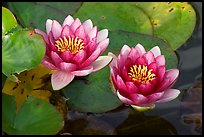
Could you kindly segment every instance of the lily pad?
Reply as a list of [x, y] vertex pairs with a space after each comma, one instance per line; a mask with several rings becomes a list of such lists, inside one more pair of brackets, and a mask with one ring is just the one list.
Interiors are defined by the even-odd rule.
[[91, 112], [100, 113], [108, 111], [116, 108], [122, 104], [122, 103], [112, 91], [110, 82], [109, 81], [109, 74], [110, 76], [109, 68], [107, 65], [106, 67], [99, 71], [91, 74], [91, 75], [84, 77], [78, 77], [73, 80], [70, 84], [63, 89], [64, 94], [68, 99], [67, 103], [69, 108], [73, 110], [76, 110], [80, 112]]
[[4, 7], [2, 7], [2, 37], [4, 35], [9, 31], [14, 28], [18, 25], [17, 21], [15, 17], [10, 10]]
[[49, 102], [49, 97], [51, 97], [51, 93], [49, 90], [49, 88], [46, 88], [45, 85], [48, 85], [48, 81], [50, 84], [50, 79], [49, 75], [51, 72], [51, 70], [44, 67], [45, 66], [39, 65], [37, 68], [22, 72], [21, 74], [17, 75], [19, 79], [22, 82], [18, 83], [14, 82], [7, 78], [3, 88], [2, 92], [7, 94], [10, 95], [15, 96], [16, 102], [17, 107], [16, 105], [17, 110], [22, 106], [28, 96], [33, 96], [37, 98], [43, 99]]
[[18, 78], [12, 74], [17, 73], [19, 73], [18, 74], [26, 70], [28, 70], [37, 66], [40, 64], [43, 57], [45, 53], [45, 43], [41, 35], [37, 34], [32, 30], [22, 29], [5, 36], [3, 41], [2, 42], [2, 72], [13, 81], [17, 82]]
[[124, 31], [111, 31], [113, 32], [109, 32], [109, 39], [111, 40], [109, 45], [104, 53], [106, 56], [108, 52], [111, 52], [117, 55], [119, 54], [121, 49], [125, 44], [131, 47], [135, 47], [135, 45], [139, 43], [145, 47], [146, 51], [148, 51], [152, 48], [156, 46], [159, 46], [161, 50], [161, 55], [162, 53], [165, 57], [166, 61], [166, 67], [167, 69], [176, 68], [178, 63], [177, 55], [175, 53], [167, 44], [165, 41], [159, 38], [154, 37], [154, 36], [137, 33], [133, 33]]
[[153, 26], [153, 33], [154, 35], [167, 41], [167, 42], [171, 47], [171, 48], [175, 50], [177, 49], [185, 43], [190, 37], [191, 36], [196, 24], [196, 14], [193, 7], [188, 3], [186, 2], [137, 2], [133, 5], [135, 5], [144, 11], [149, 17]]
[[17, 15], [17, 17], [22, 25], [25, 27], [30, 27], [37, 28], [43, 30], [45, 30], [45, 24], [47, 19], [54, 19], [60, 22], [62, 22], [66, 16], [70, 14], [71, 15], [75, 13], [80, 7], [82, 3], [80, 2], [8, 2], [8, 6], [11, 10], [11, 11]]
[[120, 2], [87, 2], [82, 4], [82, 6], [74, 15], [75, 19], [76, 17], [80, 18], [80, 20], [84, 21], [88, 19], [92, 20], [94, 25], [96, 25], [99, 29], [106, 28], [109, 30], [123, 30], [131, 32], [137, 32], [145, 34], [152, 34], [152, 26], [150, 21], [147, 15], [141, 10], [134, 5], [128, 4], [130, 3]]
[[56, 110], [54, 106], [43, 100], [32, 97], [28, 97], [28, 98], [21, 108], [17, 112], [15, 106], [16, 106], [15, 102], [15, 98], [9, 95], [2, 93], [2, 127], [3, 131], [10, 135], [53, 135], [60, 131], [63, 126], [64, 126], [64, 122], [61, 114]]

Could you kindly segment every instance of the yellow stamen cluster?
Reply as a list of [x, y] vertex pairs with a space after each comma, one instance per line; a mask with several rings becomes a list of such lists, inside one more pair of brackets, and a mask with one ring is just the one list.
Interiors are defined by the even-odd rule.
[[140, 66], [142, 65], [136, 66], [138, 65], [132, 65], [134, 66], [130, 67], [130, 72], [128, 74], [133, 81], [139, 81], [137, 82], [145, 83], [151, 81], [155, 78], [156, 75], [153, 73], [152, 74], [153, 69], [148, 70], [147, 68], [148, 67], [144, 65]]
[[84, 48], [83, 44], [84, 46], [83, 40], [79, 39], [78, 37], [74, 38], [71, 38], [69, 35], [67, 39], [65, 36], [63, 38], [59, 38], [59, 39], [55, 41], [55, 46], [56, 46], [58, 51], [62, 52], [69, 51], [73, 54], [77, 53], [83, 49]]

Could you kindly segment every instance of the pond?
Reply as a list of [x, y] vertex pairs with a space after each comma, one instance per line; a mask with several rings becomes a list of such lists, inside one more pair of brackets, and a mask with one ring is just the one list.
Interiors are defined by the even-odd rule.
[[[74, 80], [76, 80], [55, 95], [65, 95], [67, 104], [74, 108], [74, 109], [70, 109], [68, 106], [68, 111], [64, 113], [66, 118], [64, 127], [60, 130], [56, 130], [58, 135], [202, 135], [202, 2], [191, 2], [191, 4], [195, 10], [196, 14], [196, 26], [190, 38], [181, 46], [175, 50], [178, 62], [170, 57], [167, 57], [170, 64], [174, 64], [178, 63], [179, 76], [173, 88], [181, 90], [181, 92], [177, 98], [169, 102], [156, 104], [155, 108], [149, 111], [141, 112], [135, 110], [130, 106], [120, 103], [123, 105], [112, 106], [102, 113], [93, 113], [94, 110], [101, 111], [91, 106], [90, 109], [83, 105], [83, 98], [79, 102], [79, 106], [82, 105], [81, 109], [82, 112], [75, 110], [76, 107], [78, 109], [76, 98], [74, 94], [75, 90], [83, 88], [83, 83], [79, 86], [80, 82], [95, 81], [100, 80], [101, 75], [103, 80], [108, 78], [102, 75], [106, 73], [109, 67], [98, 73], [99, 76], [94, 75], [90, 77], [75, 78]], [[84, 16], [93, 15], [93, 18], [97, 20], [96, 23], [100, 24], [103, 20], [111, 29], [109, 37], [114, 41], [111, 45], [117, 45], [119, 40], [122, 44], [125, 41], [117, 39], [123, 38], [122, 35], [127, 35], [127, 40], [134, 41], [134, 36], [130, 29], [136, 29], [136, 32], [141, 30], [145, 31], [148, 29], [138, 28], [131, 28], [132, 22], [128, 22], [124, 21], [123, 23], [129, 23], [130, 27], [122, 24], [120, 30], [113, 30], [118, 26], [111, 22], [105, 22], [104, 20], [108, 18], [108, 16], [101, 16], [100, 19], [94, 16], [94, 13], [85, 13], [91, 8], [83, 5], [86, 10], [84, 15], [79, 12], [84, 10], [78, 8], [83, 4], [79, 3], [69, 3], [73, 5], [70, 9], [66, 9], [66, 3], [63, 8], [60, 3], [56, 2], [57, 10], [52, 7], [54, 5], [47, 3], [38, 4], [38, 2], [27, 5], [31, 7], [39, 4], [39, 8], [33, 9], [36, 12], [41, 9], [42, 13], [34, 16], [39, 16], [34, 21], [29, 14], [35, 15], [26, 8], [24, 12], [20, 12], [25, 8], [20, 4], [9, 4], [5, 2], [2, 4], [12, 10], [19, 24], [25, 27], [33, 27], [43, 29], [45, 30], [45, 22], [40, 19], [41, 15], [44, 17], [48, 10], [49, 11], [53, 11], [53, 16], [62, 21], [67, 12], [73, 15], [76, 11], [75, 17], [81, 16], [83, 18]], [[39, 73], [46, 74], [45, 78], [48, 82], [51, 77], [51, 74], [48, 75], [48, 70], [41, 72], [41, 68], [30, 73], [31, 80], [23, 80], [22, 90], [18, 93], [24, 95], [26, 99], [27, 97], [33, 94], [31, 92], [38, 90], [37, 83], [47, 90], [51, 87], [51, 83], [42, 85], [37, 78], [41, 78]], [[40, 126], [44, 126], [49, 120], [57, 123], [55, 119], [50, 117], [47, 118], [45, 123], [40, 115], [40, 112], [46, 113], [45, 110], [40, 110], [33, 119], [37, 121], [38, 116], [42, 123]], [[27, 132], [17, 128], [16, 133], [13, 129], [13, 127], [8, 127], [6, 117], [4, 123], [9, 133], [8, 134], [22, 133], [26, 134]], [[43, 92], [34, 94], [37, 96], [50, 101], [49, 104], [54, 104], [51, 99], [47, 92], [42, 95], [41, 94]], [[14, 124], [21, 125], [21, 119], [23, 122], [22, 126], [27, 129], [26, 122], [24, 118], [25, 111]], [[94, 88], [101, 89], [99, 88], [111, 90], [110, 88], [96, 87], [97, 86], [108, 87], [102, 81], [102, 84], [97, 84]], [[28, 106], [25, 110], [28, 114], [30, 110], [35, 113], [35, 109], [29, 109], [33, 106]], [[135, 36], [141, 37], [144, 42], [149, 37], [136, 34]], [[27, 76], [27, 72], [23, 72], [19, 79], [21, 80]], [[114, 46], [107, 50], [115, 51], [115, 47], [119, 52], [119, 47]], [[29, 94], [23, 94], [24, 88], [29, 90]], [[4, 84], [6, 78], [2, 73], [3, 78], [2, 87]], [[18, 37], [23, 39], [26, 34], [24, 35], [19, 34]], [[94, 87], [90, 84], [85, 90]], [[31, 122], [32, 128], [38, 125]], [[28, 129], [36, 134], [35, 130], [28, 128]], [[29, 32], [29, 36], [33, 36], [34, 33]], [[94, 97], [99, 97], [92, 94], [90, 89], [90, 95], [94, 95]], [[103, 101], [106, 96], [102, 94]], [[37, 102], [35, 107], [41, 105]], [[85, 112], [83, 111], [92, 110], [92, 112]], [[154, 40], [162, 45], [162, 42]], [[121, 30], [126, 28], [127, 32]], [[112, 16], [118, 13], [111, 13]], [[13, 103], [7, 102], [10, 106]], [[46, 6], [47, 10], [42, 10]], [[7, 90], [12, 88], [7, 86]], [[13, 90], [17, 88], [18, 84], [13, 89]], [[140, 13], [137, 10], [133, 12]], [[32, 122], [32, 116], [29, 117]], [[172, 12], [173, 8], [168, 11]], [[79, 85], [76, 84], [78, 79]], [[146, 28], [148, 25], [144, 23]], [[39, 50], [34, 48], [31, 50]], [[26, 52], [22, 52], [22, 56]], [[53, 134], [54, 132], [47, 130]], [[123, 16], [127, 14], [124, 12]], [[138, 21], [137, 23], [142, 23]], [[29, 59], [24, 61], [29, 61]]]

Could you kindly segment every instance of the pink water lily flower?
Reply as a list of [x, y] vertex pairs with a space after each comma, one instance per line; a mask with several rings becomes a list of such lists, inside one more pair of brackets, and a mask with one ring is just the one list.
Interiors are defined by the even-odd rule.
[[137, 44], [134, 48], [131, 48], [125, 44], [122, 48], [120, 53], [118, 57], [117, 57], [112, 53], [110, 51], [109, 55], [113, 57], [113, 61], [109, 64], [110, 68], [111, 79], [114, 86], [115, 91], [114, 92], [119, 98], [123, 103], [130, 105], [136, 109], [141, 110], [146, 110], [151, 109], [155, 107], [155, 103], [167, 102], [174, 99], [179, 95], [180, 91], [176, 89], [170, 89], [175, 82], [179, 74], [179, 70], [175, 68], [175, 69], [166, 70], [165, 60], [164, 55], [161, 55], [160, 47], [156, 46], [147, 52], [141, 44]]
[[35, 32], [42, 35], [46, 43], [46, 54], [42, 60], [42, 64], [52, 70], [56, 70], [56, 72], [52, 74], [51, 79], [52, 86], [54, 90], [59, 90], [67, 85], [73, 80], [75, 76], [85, 76], [102, 68], [106, 66], [113, 58], [109, 56], [100, 56], [105, 50], [109, 44], [108, 31], [109, 30], [105, 29], [98, 31], [96, 26], [93, 26], [92, 21], [89, 19], [82, 23], [77, 17], [74, 21], [72, 16], [68, 15], [65, 19], [62, 25], [55, 20], [48, 19], [46, 22], [46, 33], [38, 29], [35, 29]]

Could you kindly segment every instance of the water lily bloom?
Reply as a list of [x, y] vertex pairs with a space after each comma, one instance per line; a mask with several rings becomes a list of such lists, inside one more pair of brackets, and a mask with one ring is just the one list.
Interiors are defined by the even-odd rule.
[[179, 95], [180, 91], [176, 89], [170, 89], [175, 82], [179, 74], [179, 70], [175, 68], [175, 69], [166, 70], [165, 59], [164, 55], [161, 55], [160, 47], [156, 46], [147, 52], [141, 44], [137, 44], [133, 49], [126, 45], [125, 44], [122, 48], [118, 57], [116, 57], [112, 52], [107, 53], [114, 58], [113, 59], [109, 66], [110, 66], [110, 70], [111, 80], [114, 86], [115, 91], [114, 92], [123, 103], [130, 105], [134, 108], [142, 111], [143, 110], [151, 109], [155, 107], [155, 103], [167, 102], [174, 99]]
[[56, 71], [52, 74], [51, 79], [52, 86], [54, 90], [59, 90], [67, 85], [73, 80], [75, 76], [85, 76], [102, 68], [106, 66], [113, 58], [109, 56], [100, 56], [105, 50], [109, 44], [108, 32], [107, 28], [100, 31], [97, 30], [97, 26], [93, 26], [92, 21], [89, 19], [82, 23], [77, 17], [74, 21], [72, 16], [68, 15], [65, 19], [62, 25], [55, 20], [48, 19], [46, 22], [46, 33], [38, 29], [35, 29], [35, 32], [42, 35], [46, 44], [46, 53], [41, 63], [48, 68]]

